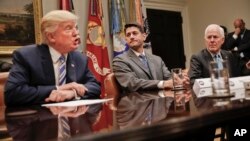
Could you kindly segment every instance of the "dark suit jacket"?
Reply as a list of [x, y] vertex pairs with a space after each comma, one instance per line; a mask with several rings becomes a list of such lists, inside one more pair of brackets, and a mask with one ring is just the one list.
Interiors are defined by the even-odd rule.
[[[39, 104], [44, 103], [45, 98], [47, 98], [50, 94], [53, 89], [56, 89], [55, 84], [55, 80], [53, 64], [48, 45], [43, 44], [41, 45], [34, 45], [26, 46], [18, 50], [13, 53], [13, 65], [10, 71], [9, 77], [6, 83], [5, 90], [5, 104], [10, 106], [11, 105], [24, 105]], [[87, 57], [83, 54], [77, 51], [75, 51], [68, 53], [67, 66], [66, 83], [72, 82], [76, 82], [85, 85], [88, 89], [88, 91], [83, 98], [90, 98], [99, 97], [100, 93], [100, 85], [95, 78], [88, 68], [87, 63]]]
[[[33, 106], [31, 107], [18, 107], [11, 108], [13, 107], [7, 107], [6, 109], [5, 116], [8, 132], [13, 139], [13, 140], [24, 141], [39, 141], [56, 140], [58, 136], [58, 115], [56, 115], [52, 114], [50, 110], [44, 107]], [[69, 123], [71, 135], [72, 138], [76, 136], [82, 136], [93, 133], [93, 126], [97, 121], [99, 116], [102, 109], [102, 104], [95, 104], [93, 105], [89, 105], [89, 107], [87, 111], [83, 114], [76, 117], [68, 117], [69, 119]], [[34, 112], [32, 113], [27, 115], [23, 115], [13, 116], [13, 112], [18, 112], [22, 111], [24, 113], [32, 110]]]
[[[190, 63], [189, 74], [191, 86], [192, 84], [193, 86], [195, 79], [202, 78], [206, 78], [210, 77], [210, 70], [209, 72], [210, 62], [214, 60], [213, 59], [211, 55], [208, 51], [207, 49], [202, 49], [198, 54], [192, 55]], [[221, 49], [221, 53], [223, 60], [227, 59], [228, 61], [229, 69], [229, 73], [230, 77], [235, 77], [240, 75], [239, 61], [238, 60], [233, 54], [228, 51], [222, 50]]]
[[146, 53], [145, 54], [147, 58], [150, 70], [150, 72], [148, 71], [140, 60], [136, 55], [130, 48], [126, 53], [119, 55], [113, 59], [113, 71], [115, 75], [116, 78], [123, 89], [129, 91], [145, 90], [154, 89], [158, 88], [157, 85], [160, 81], [161, 80], [165, 80], [170, 79], [171, 75], [168, 69], [162, 59], [158, 56]]
[[239, 34], [239, 37], [236, 39], [234, 39], [233, 36], [234, 32], [229, 33], [226, 40], [225, 41], [225, 45], [227, 50], [231, 50], [235, 47], [238, 47], [238, 51], [239, 53], [243, 52], [245, 57], [248, 57], [246, 58], [250, 59], [250, 30], [246, 29], [246, 30], [242, 39], [241, 38]]

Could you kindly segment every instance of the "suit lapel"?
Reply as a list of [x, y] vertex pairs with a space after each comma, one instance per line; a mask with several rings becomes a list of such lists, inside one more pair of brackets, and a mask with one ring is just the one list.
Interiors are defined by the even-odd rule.
[[207, 49], [205, 49], [204, 52], [205, 59], [206, 59], [208, 63], [209, 65], [211, 61], [214, 61], [213, 58]]
[[228, 60], [228, 55], [227, 57], [226, 51], [225, 53], [222, 49], [221, 51], [222, 59], [224, 60]]
[[75, 62], [73, 58], [73, 57], [72, 53], [70, 53], [68, 54], [67, 63], [67, 71], [66, 78], [67, 76], [66, 82], [76, 82], [76, 71], [75, 66], [76, 68]]
[[55, 77], [53, 63], [51, 56], [49, 52], [48, 46], [43, 44], [44, 45], [39, 46], [38, 48], [40, 52], [41, 56], [42, 63], [41, 61], [41, 63], [43, 70], [42, 69], [44, 77], [42, 78], [45, 78], [46, 81], [50, 81], [47, 83], [54, 84], [55, 84]]
[[149, 71], [145, 68], [144, 64], [140, 61], [139, 57], [136, 56], [134, 52], [130, 49], [128, 50], [128, 54], [132, 61], [142, 69], [149, 77], [149, 78], [153, 78], [152, 77]]
[[[41, 53], [42, 62], [41, 62], [44, 74], [44, 78], [46, 78], [45, 80], [52, 84], [55, 84], [55, 77], [53, 63], [49, 50], [47, 45], [43, 45], [39, 47], [39, 49]], [[73, 58], [72, 53], [70, 53], [68, 54], [67, 63], [67, 67], [66, 82], [71, 82], [76, 81], [75, 63], [74, 59]], [[54, 73], [51, 73], [52, 72]]]
[[146, 53], [146, 56], [148, 60], [148, 64], [150, 69], [151, 74], [153, 78], [153, 79], [157, 79], [157, 76], [155, 66], [153, 62], [153, 59], [151, 55]]

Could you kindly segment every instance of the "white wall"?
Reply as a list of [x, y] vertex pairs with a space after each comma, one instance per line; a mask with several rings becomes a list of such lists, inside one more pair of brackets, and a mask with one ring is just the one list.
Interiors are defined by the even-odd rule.
[[246, 23], [246, 27], [250, 27], [250, 14], [249, 16], [250, 11], [249, 9], [250, 5], [250, 1], [248, 0], [187, 0], [188, 9], [189, 13], [189, 27], [191, 48], [193, 53], [195, 53], [205, 47], [204, 44], [204, 31], [207, 25], [214, 23], [226, 26], [229, 32], [233, 31], [233, 20], [239, 17], [244, 19]]

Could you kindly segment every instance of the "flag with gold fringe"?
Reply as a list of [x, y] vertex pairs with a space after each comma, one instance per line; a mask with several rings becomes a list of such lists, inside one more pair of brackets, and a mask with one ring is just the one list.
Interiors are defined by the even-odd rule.
[[146, 40], [144, 42], [144, 48], [151, 48], [151, 43], [149, 37], [150, 31], [147, 18], [146, 12], [146, 8], [145, 8], [143, 0], [129, 0], [129, 16], [128, 14], [129, 21], [131, 21], [136, 22], [140, 24], [144, 27], [145, 33], [146, 31], [147, 36]]
[[[105, 34], [104, 32], [102, 19], [103, 17], [101, 0], [89, 0], [89, 11], [88, 16], [87, 35], [86, 52], [88, 59], [88, 66], [96, 78], [97, 80], [101, 82], [101, 98], [105, 98], [106, 97], [104, 89], [104, 80], [107, 74], [111, 73], [110, 65], [109, 63], [108, 50], [105, 41]], [[112, 125], [112, 112], [105, 104], [104, 106], [101, 115], [100, 121], [94, 126], [94, 130], [97, 130], [105, 128], [108, 130]]]

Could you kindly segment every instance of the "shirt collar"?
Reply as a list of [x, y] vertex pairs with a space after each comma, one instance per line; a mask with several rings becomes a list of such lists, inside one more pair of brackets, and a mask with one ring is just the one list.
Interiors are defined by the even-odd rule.
[[[57, 62], [59, 58], [62, 54], [55, 50], [53, 47], [49, 46], [49, 51], [51, 55], [53, 63], [57, 63]], [[67, 55], [69, 54], [64, 54], [66, 61], [67, 59]]]
[[220, 51], [216, 53], [217, 54], [211, 53], [208, 49], [208, 51], [212, 57], [213, 59], [215, 55], [219, 55], [220, 58], [222, 58], [221, 53]]
[[145, 57], [145, 54], [144, 49], [142, 53], [140, 53], [132, 49], [131, 49], [135, 54], [138, 58], [140, 54], [141, 55], [144, 55]]

